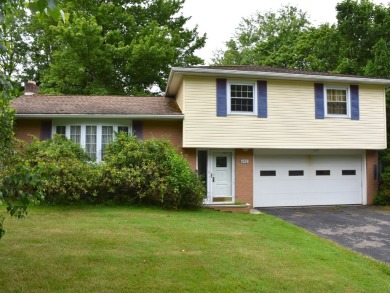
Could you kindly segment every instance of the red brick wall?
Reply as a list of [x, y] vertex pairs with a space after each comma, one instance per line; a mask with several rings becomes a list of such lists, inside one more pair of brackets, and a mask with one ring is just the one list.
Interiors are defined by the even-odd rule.
[[367, 150], [366, 153], [366, 165], [367, 187], [367, 204], [372, 204], [375, 196], [378, 190], [378, 179], [374, 179], [375, 169], [378, 164], [378, 152], [374, 150]]
[[[241, 149], [235, 149], [235, 184], [236, 188], [235, 189], [235, 193], [236, 201], [239, 201], [251, 204], [253, 207], [253, 150], [249, 149], [245, 151]], [[241, 163], [241, 160], [248, 160], [248, 164]]]
[[174, 146], [180, 151], [182, 151], [182, 120], [168, 121], [144, 120], [143, 123], [143, 130], [142, 132], [144, 140], [153, 138], [160, 139], [165, 139], [171, 141]]
[[183, 148], [182, 151], [184, 155], [187, 159], [190, 165], [192, 170], [196, 170], [196, 149], [190, 148]]
[[162, 139], [166, 139], [172, 142], [176, 149], [184, 154], [189, 162], [190, 166], [194, 171], [196, 168], [196, 149], [190, 148], [182, 148], [182, 120], [170, 121], [145, 120], [143, 123], [143, 129], [142, 131], [143, 135], [143, 139], [149, 139], [153, 138]]
[[31, 142], [32, 140], [31, 135], [35, 136], [40, 139], [41, 133], [41, 125], [42, 121], [38, 119], [15, 119], [14, 130], [16, 138], [23, 140], [27, 142]]

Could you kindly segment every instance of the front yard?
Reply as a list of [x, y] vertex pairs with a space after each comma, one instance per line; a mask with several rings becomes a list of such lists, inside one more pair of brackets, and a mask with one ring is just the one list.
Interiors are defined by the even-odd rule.
[[30, 214], [25, 220], [7, 219], [5, 225], [7, 232], [0, 242], [0, 287], [2, 292], [281, 292], [390, 292], [390, 267], [345, 249], [268, 215], [249, 215], [229, 214], [204, 210], [178, 212], [147, 208], [127, 207], [36, 207], [30, 209]]

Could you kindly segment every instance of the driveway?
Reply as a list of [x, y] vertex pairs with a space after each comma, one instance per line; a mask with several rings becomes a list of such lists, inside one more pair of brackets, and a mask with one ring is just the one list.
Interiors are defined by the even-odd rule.
[[384, 262], [390, 263], [390, 209], [385, 209], [380, 207], [366, 206], [337, 206], [333, 207], [310, 207], [288, 208], [260, 208], [261, 211], [278, 217], [286, 221], [303, 228], [321, 237], [329, 239], [352, 250], [356, 251]]

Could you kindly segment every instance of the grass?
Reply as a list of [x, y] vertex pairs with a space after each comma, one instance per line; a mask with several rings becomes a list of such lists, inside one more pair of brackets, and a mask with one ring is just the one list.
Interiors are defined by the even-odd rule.
[[267, 215], [229, 214], [205, 210], [186, 212], [162, 211], [157, 209], [129, 207], [36, 207], [30, 209], [30, 215], [24, 220], [6, 219], [7, 234], [0, 241], [0, 292], [390, 292], [390, 267], [386, 265], [345, 249], [271, 216]]

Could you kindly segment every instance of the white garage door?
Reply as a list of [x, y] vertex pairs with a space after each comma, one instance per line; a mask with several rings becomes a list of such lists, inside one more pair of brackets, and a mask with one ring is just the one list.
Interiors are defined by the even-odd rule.
[[362, 161], [361, 156], [357, 155], [351, 156], [333, 156], [325, 155], [321, 156], [307, 155], [255, 155], [254, 186], [254, 207], [286, 206], [327, 205], [350, 204], [362, 204]]

